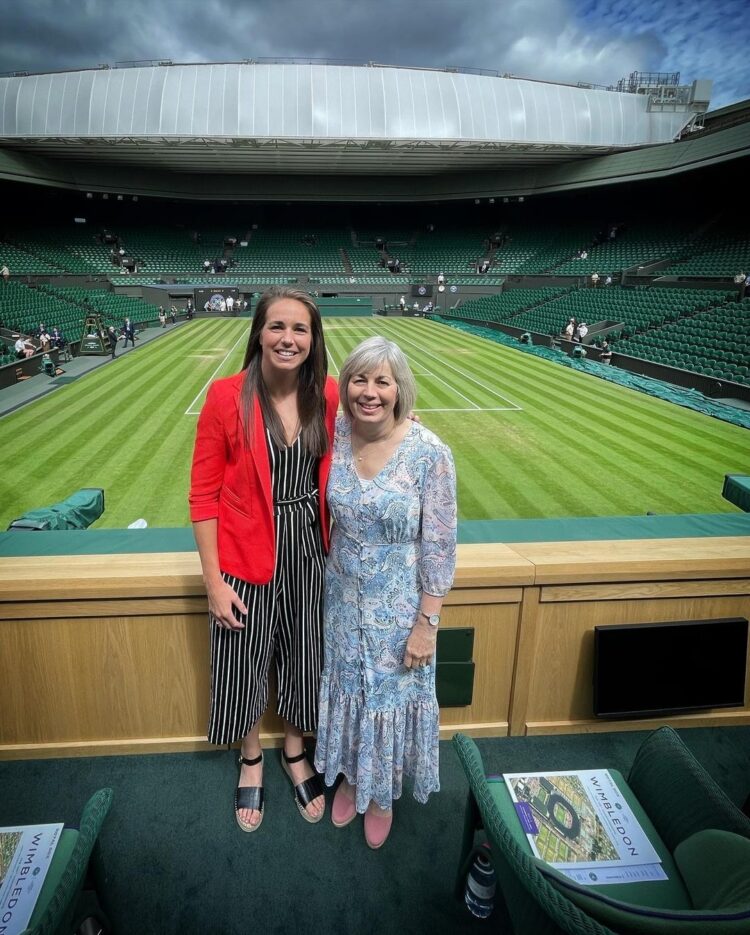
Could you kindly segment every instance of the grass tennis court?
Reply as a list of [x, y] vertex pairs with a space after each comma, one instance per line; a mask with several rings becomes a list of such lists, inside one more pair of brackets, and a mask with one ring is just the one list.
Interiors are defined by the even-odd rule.
[[[335, 376], [348, 351], [363, 338], [378, 333], [397, 341], [408, 356], [420, 386], [417, 407], [423, 422], [451, 446], [457, 463], [460, 517], [464, 519], [487, 519], [737, 511], [720, 496], [724, 473], [750, 473], [750, 436], [746, 430], [432, 322], [375, 318], [324, 319], [331, 374]], [[104, 487], [106, 507], [97, 527], [123, 527], [140, 516], [156, 527], [189, 525], [186, 500], [195, 424], [210, 380], [239, 370], [249, 327], [247, 318], [191, 322], [0, 420], [0, 438], [5, 464], [0, 481], [0, 529], [27, 510], [51, 504], [83, 486]]]

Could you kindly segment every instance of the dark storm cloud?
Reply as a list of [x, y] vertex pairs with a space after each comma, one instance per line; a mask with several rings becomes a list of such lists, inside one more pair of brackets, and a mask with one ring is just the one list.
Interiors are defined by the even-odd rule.
[[[486, 69], [544, 80], [611, 84], [633, 71], [681, 70], [684, 79], [711, 78], [716, 82], [715, 96], [721, 104], [750, 94], [750, 70], [740, 32], [724, 35], [714, 30], [700, 0], [686, 0], [680, 5], [651, 0], [522, 0], [198, 0], [29, 0], [4, 9], [0, 42], [0, 70], [42, 71], [135, 61], [213, 62], [289, 57], [432, 67], [458, 66]], [[741, 22], [741, 0], [715, 0], [727, 10], [722, 22]], [[699, 30], [684, 26], [702, 20]]]
[[524, 60], [522, 50], [525, 37], [545, 51], [564, 30], [571, 15], [566, 0], [540, 0], [532, 5], [525, 0], [380, 0], [376, 3], [347, 0], [257, 0], [245, 4], [223, 0], [190, 0], [155, 3], [150, 0], [113, 0], [109, 3], [81, 0], [31, 0], [4, 13], [0, 57], [4, 69], [33, 71], [96, 66], [101, 63], [170, 59], [174, 61], [236, 61], [249, 58], [278, 57], [322, 58], [428, 67], [458, 66], [515, 71], [530, 76], [553, 77], [538, 73], [539, 60]]

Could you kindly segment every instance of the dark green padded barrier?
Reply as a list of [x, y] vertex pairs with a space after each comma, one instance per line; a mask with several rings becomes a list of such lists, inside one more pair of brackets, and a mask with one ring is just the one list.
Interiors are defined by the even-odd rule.
[[[458, 538], [460, 543], [585, 541], [619, 539], [694, 538], [750, 535], [750, 514], [700, 514], [544, 519], [463, 521], [459, 523]], [[192, 528], [181, 528], [109, 529], [46, 531], [43, 536], [23, 536], [15, 532], [0, 533], [0, 556], [111, 554], [177, 552], [196, 551]]]
[[688, 538], [735, 536], [750, 536], [750, 514], [723, 514], [645, 515], [641, 516], [564, 518], [547, 519], [466, 521], [459, 523], [459, 543], [501, 542], [506, 543], [540, 541], [545, 542], [632, 539]]
[[730, 406], [706, 397], [697, 390], [681, 388], [654, 378], [630, 372], [618, 367], [601, 364], [594, 360], [574, 359], [561, 350], [555, 350], [539, 345], [523, 345], [515, 338], [493, 329], [479, 326], [451, 318], [434, 315], [431, 318], [464, 332], [476, 335], [520, 352], [529, 354], [583, 372], [597, 376], [609, 382], [615, 383], [708, 415], [741, 427], [750, 428], [750, 411]]
[[474, 628], [439, 629], [437, 640], [436, 689], [438, 701], [441, 707], [452, 707], [467, 706], [472, 703], [475, 665], [472, 658], [474, 639]]
[[369, 316], [373, 315], [373, 308], [372, 297], [344, 296], [337, 297], [316, 297], [316, 301], [323, 317], [348, 317]]
[[734, 475], [726, 474], [722, 494], [723, 498], [727, 500], [746, 512], [750, 512], [750, 475]]

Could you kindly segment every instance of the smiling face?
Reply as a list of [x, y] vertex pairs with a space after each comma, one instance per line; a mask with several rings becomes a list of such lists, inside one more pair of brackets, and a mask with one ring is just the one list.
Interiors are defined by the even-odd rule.
[[308, 309], [299, 300], [288, 298], [281, 298], [269, 306], [260, 336], [263, 374], [290, 372], [298, 370], [309, 356], [312, 345], [311, 317]]
[[386, 360], [369, 373], [354, 373], [347, 386], [347, 399], [352, 418], [363, 423], [384, 427], [395, 421], [394, 410], [398, 397], [398, 386], [393, 376], [391, 368]]

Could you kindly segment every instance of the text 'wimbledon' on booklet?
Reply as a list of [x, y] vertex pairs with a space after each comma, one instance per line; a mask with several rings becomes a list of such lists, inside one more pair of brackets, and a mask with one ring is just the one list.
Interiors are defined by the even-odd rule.
[[15, 935], [25, 929], [34, 909], [63, 828], [63, 823], [41, 825], [8, 827], [0, 827], [0, 931], [6, 935]]
[[660, 859], [607, 769], [537, 773], [506, 773], [504, 779], [534, 855], [560, 870], [629, 867], [662, 863]]

